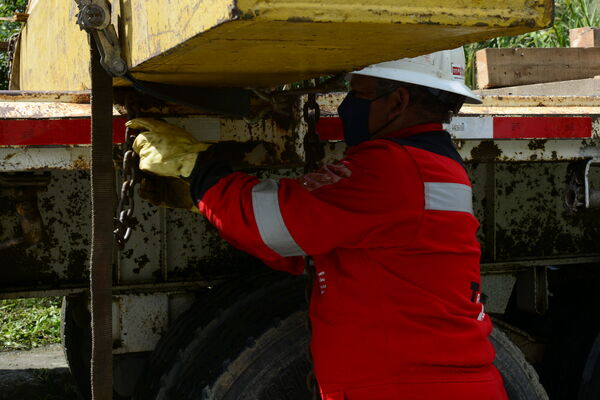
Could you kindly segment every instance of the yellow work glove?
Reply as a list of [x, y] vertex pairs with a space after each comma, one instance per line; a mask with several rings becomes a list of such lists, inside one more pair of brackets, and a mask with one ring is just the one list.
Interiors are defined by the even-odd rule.
[[200, 142], [189, 133], [183, 129], [159, 120], [148, 118], [137, 118], [127, 122], [125, 126], [140, 131], [133, 144], [133, 150], [140, 155], [140, 169], [160, 176], [181, 177], [189, 177], [194, 167], [199, 152], [206, 150], [212, 145]]

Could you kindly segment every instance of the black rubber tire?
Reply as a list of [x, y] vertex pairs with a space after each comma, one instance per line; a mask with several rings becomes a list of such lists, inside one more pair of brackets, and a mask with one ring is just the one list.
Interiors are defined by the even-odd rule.
[[[297, 312], [277, 326], [272, 328], [257, 340], [253, 346], [243, 351], [238, 358], [228, 364], [227, 370], [209, 387], [205, 387], [200, 398], [198, 394], [188, 398], [216, 399], [223, 400], [289, 399], [306, 400], [311, 399], [304, 389], [302, 397], [290, 396], [290, 389], [299, 388], [298, 384], [308, 371], [308, 365], [304, 370], [297, 368], [302, 360], [294, 351], [296, 346], [307, 346], [308, 340], [302, 322], [305, 318], [304, 313]], [[521, 351], [499, 329], [495, 329], [490, 337], [498, 353], [494, 364], [501, 370], [509, 400], [537, 400], [548, 399], [546, 392], [539, 382], [539, 377], [531, 365], [527, 363]], [[289, 371], [290, 366], [297, 367]]]
[[[213, 319], [201, 318], [200, 308], [194, 308], [180, 318], [176, 330], [169, 332], [163, 343], [157, 347], [156, 353], [165, 353], [163, 346], [167, 345], [173, 357], [167, 362], [163, 360], [149, 369], [144, 381], [158, 383], [150, 390], [141, 389], [135, 399], [176, 400], [194, 399], [237, 400], [273, 399], [284, 400], [307, 400], [311, 398], [305, 382], [309, 366], [306, 357], [306, 350], [309, 338], [305, 325], [306, 315], [297, 304], [302, 300], [303, 282], [284, 280], [240, 296], [230, 307], [215, 314]], [[496, 364], [505, 380], [505, 385], [510, 400], [535, 400], [548, 399], [535, 371], [526, 361], [522, 353], [501, 331], [494, 329], [491, 338], [497, 350]], [[234, 293], [240, 289], [229, 288], [222, 293]], [[203, 309], [211, 310], [211, 306], [204, 303]], [[220, 293], [212, 299], [219, 303]], [[204, 319], [204, 324], [197, 324], [197, 319]], [[194, 327], [193, 334], [185, 330]]]
[[600, 399], [600, 333], [598, 333], [589, 353], [582, 375], [579, 391], [578, 400], [596, 400]]
[[192, 397], [206, 399], [239, 400], [261, 399], [268, 400], [305, 400], [312, 399], [306, 381], [310, 365], [306, 356], [309, 340], [305, 324], [306, 318], [306, 312], [298, 311], [266, 331], [250, 346], [240, 353], [238, 357], [227, 364], [227, 369], [210, 385], [202, 389], [202, 397]]
[[[68, 296], [63, 298], [61, 313], [61, 341], [66, 360], [80, 397], [85, 400], [91, 399], [91, 381], [90, 376], [92, 341], [90, 323], [91, 317], [87, 305], [87, 298], [81, 294], [77, 296]], [[113, 400], [121, 400], [125, 398], [121, 396], [116, 392], [113, 392]], [[127, 372], [129, 379], [136, 376], [130, 368]], [[140, 353], [132, 355], [131, 358], [140, 357]], [[115, 356], [113, 365], [118, 361]], [[120, 357], [123, 358], [128, 356], [126, 355]]]
[[86, 299], [82, 296], [63, 297], [61, 312], [61, 340], [64, 353], [72, 376], [75, 382], [78, 392], [83, 399], [91, 399], [90, 374], [91, 339], [90, 322], [90, 316], [86, 306]]
[[216, 288], [198, 300], [187, 312], [180, 316], [165, 336], [161, 339], [151, 357], [145, 373], [140, 379], [133, 400], [200, 398], [192, 394], [201, 392], [203, 388], [219, 377], [227, 366], [229, 360], [233, 360], [271, 325], [295, 312], [307, 308], [304, 297], [305, 277], [290, 277], [286, 274], [271, 274], [240, 279], [245, 284], [239, 285], [238, 281]]
[[552, 336], [545, 352], [543, 380], [550, 396], [554, 400], [572, 400], [577, 398], [580, 391], [584, 370], [589, 359], [591, 350], [600, 329], [597, 311], [587, 309], [582, 306], [578, 308], [570, 305], [557, 312], [558, 315], [553, 323], [554, 327]]
[[537, 400], [548, 399], [548, 395], [539, 380], [539, 376], [535, 370], [526, 360], [520, 349], [514, 344], [510, 340], [500, 329], [495, 327], [490, 335], [490, 339], [496, 350], [496, 357], [494, 363], [498, 369], [503, 378], [505, 389], [510, 400]]

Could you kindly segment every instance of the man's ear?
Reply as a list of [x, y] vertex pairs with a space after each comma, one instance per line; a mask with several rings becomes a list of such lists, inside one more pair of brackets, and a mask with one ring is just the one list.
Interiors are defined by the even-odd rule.
[[409, 104], [410, 100], [410, 94], [408, 89], [404, 87], [400, 87], [393, 92], [390, 96], [390, 100], [389, 117], [390, 120], [398, 118], [405, 111]]

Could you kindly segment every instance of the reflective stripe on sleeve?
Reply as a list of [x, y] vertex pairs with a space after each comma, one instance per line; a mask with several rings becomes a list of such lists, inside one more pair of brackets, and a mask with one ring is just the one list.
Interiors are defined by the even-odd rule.
[[278, 198], [278, 183], [271, 179], [267, 179], [255, 185], [252, 190], [252, 201], [255, 218], [262, 240], [267, 246], [278, 254], [283, 257], [306, 255], [294, 240], [287, 228], [281, 214]]
[[440, 182], [424, 182], [425, 204], [425, 209], [430, 210], [457, 211], [473, 214], [472, 197], [472, 189], [467, 185], [454, 183]]

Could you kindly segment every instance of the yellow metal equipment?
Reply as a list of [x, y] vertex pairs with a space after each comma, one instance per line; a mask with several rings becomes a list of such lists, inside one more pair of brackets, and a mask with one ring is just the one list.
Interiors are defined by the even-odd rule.
[[[404, 57], [410, 57], [502, 35], [512, 35], [547, 27], [552, 23], [553, 0], [468, 0], [451, 2], [444, 0], [204, 0], [112, 0], [113, 22], [118, 31], [124, 56], [134, 77], [144, 80], [183, 85], [206, 86], [270, 86], [330, 73], [353, 70], [368, 64]], [[21, 90], [80, 90], [89, 88], [88, 63], [89, 56], [86, 36], [75, 23], [77, 8], [73, 0], [31, 0], [28, 8], [29, 18], [22, 31], [13, 79]]]

